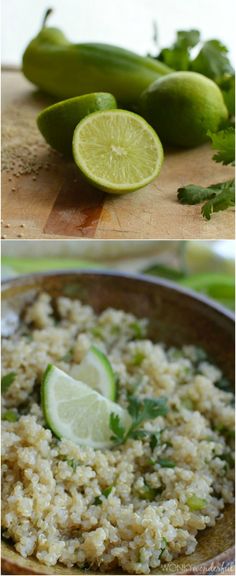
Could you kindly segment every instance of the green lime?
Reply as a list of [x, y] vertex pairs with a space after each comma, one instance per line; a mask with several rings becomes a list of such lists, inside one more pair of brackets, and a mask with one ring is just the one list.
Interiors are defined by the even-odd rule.
[[118, 109], [94, 113], [88, 116], [79, 123], [75, 130], [72, 144], [74, 160], [81, 171], [91, 184], [104, 191], [112, 193], [123, 193], [137, 190], [152, 181], [159, 173], [163, 160], [163, 151], [161, 142], [152, 127], [140, 116], [131, 112]]
[[53, 365], [49, 365], [44, 374], [42, 382], [42, 404], [44, 416], [48, 425], [57, 437], [70, 440], [77, 444], [88, 446], [95, 448], [110, 448], [113, 444], [111, 440], [112, 432], [109, 425], [112, 412], [119, 416], [121, 425], [128, 430], [131, 424], [131, 418], [126, 410], [119, 405], [106, 398], [82, 382], [74, 379]]
[[207, 133], [208, 129], [214, 132], [220, 128], [227, 118], [228, 114], [221, 91], [213, 81], [206, 77], [200, 74], [192, 72], [175, 72], [161, 78], [150, 85], [146, 91], [142, 94], [140, 102], [140, 109], [145, 117], [156, 130], [162, 141], [169, 145], [188, 147], [194, 147], [208, 140]]
[[109, 399], [114, 401], [116, 397], [116, 389], [115, 376], [111, 365], [105, 354], [96, 347], [92, 346], [80, 364], [73, 367], [71, 373], [72, 377], [85, 383]]
[[59, 102], [47, 108], [40, 113], [37, 118], [38, 128], [49, 145], [53, 148], [67, 156], [72, 156], [72, 141], [74, 129], [83, 118], [89, 114], [101, 110], [112, 109], [117, 107], [116, 100], [112, 94], [100, 92], [102, 93], [95, 93], [87, 94]]

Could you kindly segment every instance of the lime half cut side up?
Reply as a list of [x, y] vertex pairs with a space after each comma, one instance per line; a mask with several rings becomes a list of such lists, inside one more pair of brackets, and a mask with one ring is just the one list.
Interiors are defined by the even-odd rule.
[[87, 446], [94, 448], [109, 448], [113, 446], [111, 438], [112, 434], [109, 426], [111, 413], [119, 415], [121, 424], [127, 429], [131, 426], [131, 418], [126, 410], [119, 405], [106, 398], [82, 382], [74, 379], [53, 365], [49, 365], [44, 374], [41, 387], [42, 393], [42, 406], [45, 419], [50, 428], [58, 438], [65, 438], [77, 444]]
[[154, 130], [140, 115], [124, 110], [116, 109], [93, 113], [82, 120], [75, 129], [73, 138], [72, 147], [74, 159], [78, 167], [91, 184], [104, 191], [118, 194], [137, 190], [154, 180], [159, 173], [163, 162], [163, 148], [158, 136]]
[[72, 377], [85, 383], [97, 391], [104, 396], [114, 401], [116, 396], [116, 391], [115, 376], [111, 365], [107, 357], [101, 350], [94, 346], [92, 346], [87, 353], [80, 364], [72, 367], [71, 374]]

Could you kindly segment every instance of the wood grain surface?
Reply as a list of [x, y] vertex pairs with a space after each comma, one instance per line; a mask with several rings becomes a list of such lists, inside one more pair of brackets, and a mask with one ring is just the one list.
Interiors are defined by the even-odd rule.
[[[41, 166], [35, 178], [33, 171], [15, 176], [11, 161], [11, 148], [18, 145], [18, 155], [27, 153], [27, 145], [30, 149], [30, 137], [27, 143], [27, 129], [17, 131], [17, 123], [21, 125], [25, 117], [31, 128], [35, 126], [36, 113], [53, 101], [40, 93], [17, 71], [4, 71], [2, 77], [3, 143], [3, 149], [7, 149], [8, 161], [3, 163], [2, 190], [2, 238], [50, 238], [157, 239], [234, 239], [234, 214], [232, 210], [215, 214], [209, 223], [202, 218], [199, 206], [181, 206], [176, 199], [176, 192], [179, 187], [190, 183], [207, 185], [233, 177], [233, 169], [212, 162], [212, 150], [209, 144], [190, 150], [172, 150], [166, 151], [164, 164], [160, 176], [151, 184], [139, 191], [121, 196], [115, 196], [104, 194], [94, 189], [82, 179], [73, 163], [64, 160], [61, 156], [51, 152], [39, 133], [35, 136], [38, 140], [35, 147], [38, 156], [37, 160]], [[9, 129], [13, 124], [14, 130]]]

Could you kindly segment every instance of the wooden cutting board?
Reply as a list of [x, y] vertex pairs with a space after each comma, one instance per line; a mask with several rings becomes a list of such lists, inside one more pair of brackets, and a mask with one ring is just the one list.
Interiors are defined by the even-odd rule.
[[35, 120], [37, 113], [53, 101], [39, 93], [23, 76], [19, 71], [4, 70], [2, 77], [3, 134], [2, 139], [3, 156], [2, 199], [2, 238], [63, 238], [142, 239], [230, 239], [234, 238], [234, 214], [232, 210], [215, 214], [209, 223], [202, 218], [199, 206], [182, 206], [177, 202], [176, 193], [179, 187], [190, 183], [207, 185], [233, 178], [233, 168], [225, 167], [212, 161], [212, 150], [209, 144], [190, 150], [173, 150], [166, 152], [164, 164], [160, 176], [151, 184], [137, 192], [121, 196], [106, 195], [94, 189], [82, 180], [75, 166], [50, 150], [37, 130]]

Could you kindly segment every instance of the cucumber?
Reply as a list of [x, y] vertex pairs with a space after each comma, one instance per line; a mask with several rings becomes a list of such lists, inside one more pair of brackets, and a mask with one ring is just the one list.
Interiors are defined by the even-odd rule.
[[61, 31], [55, 28], [45, 27], [45, 18], [43, 28], [35, 38], [30, 42], [23, 55], [22, 69], [25, 77], [42, 90], [58, 99], [65, 99], [91, 92], [108, 92], [114, 95], [118, 102], [124, 106], [133, 108], [144, 90], [155, 80], [160, 76], [167, 74], [172, 71], [164, 64], [148, 57], [143, 57], [125, 49], [106, 44], [89, 43], [75, 44], [70, 43]]

